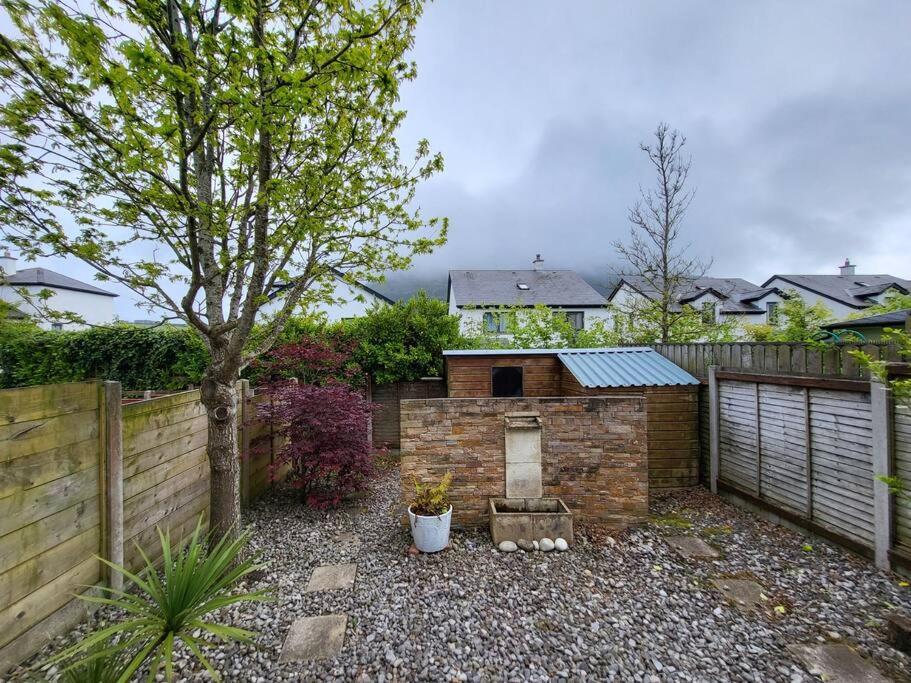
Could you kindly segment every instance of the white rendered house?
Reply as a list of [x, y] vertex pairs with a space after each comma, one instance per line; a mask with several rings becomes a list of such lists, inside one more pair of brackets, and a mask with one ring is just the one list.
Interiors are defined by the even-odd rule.
[[[49, 320], [41, 309], [47, 308], [56, 312], [73, 314], [82, 318], [87, 325], [104, 325], [115, 321], [114, 300], [118, 295], [46, 268], [35, 268], [17, 269], [17, 260], [8, 252], [4, 252], [0, 257], [0, 300], [12, 306], [17, 317], [21, 316], [33, 318], [43, 329], [72, 330], [83, 329], [86, 325], [74, 322]], [[38, 299], [45, 290], [53, 295], [45, 301]]]
[[607, 322], [610, 317], [606, 299], [573, 270], [546, 270], [542, 268], [543, 262], [538, 254], [532, 270], [449, 270], [448, 298], [449, 314], [460, 315], [462, 332], [471, 335], [484, 331], [495, 335], [508, 336], [507, 318], [497, 312], [504, 308], [531, 308], [543, 304], [558, 314], [565, 315], [575, 329], [590, 329], [596, 320]]
[[[374, 307], [392, 305], [394, 301], [371, 287], [359, 281], [349, 282], [342, 272], [333, 269], [330, 275], [331, 301], [318, 303], [308, 308], [308, 312], [324, 316], [326, 321], [331, 323], [362, 316]], [[285, 284], [275, 288], [270, 295], [268, 302], [261, 307], [260, 316], [270, 316], [280, 311], [283, 304], [283, 294], [291, 285]]]
[[856, 274], [856, 266], [847, 259], [839, 268], [839, 275], [775, 274], [762, 285], [784, 291], [794, 291], [809, 305], [820, 302], [831, 311], [836, 320], [842, 320], [851, 315], [884, 301], [890, 292], [905, 294], [911, 293], [911, 280], [885, 274]]

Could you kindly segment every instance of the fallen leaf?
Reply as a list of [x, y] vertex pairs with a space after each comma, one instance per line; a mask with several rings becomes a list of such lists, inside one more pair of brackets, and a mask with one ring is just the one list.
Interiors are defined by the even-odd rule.
[[778, 614], [785, 614], [786, 612], [786, 608], [782, 605], [778, 605], [774, 607], [774, 611]]

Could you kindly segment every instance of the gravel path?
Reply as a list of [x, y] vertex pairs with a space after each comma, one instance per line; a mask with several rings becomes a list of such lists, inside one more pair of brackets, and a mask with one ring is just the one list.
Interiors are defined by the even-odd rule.
[[[224, 647], [214, 655], [227, 681], [336, 680], [376, 681], [421, 680], [544, 680], [554, 678], [633, 681], [816, 681], [784, 649], [789, 643], [847, 641], [894, 680], [911, 680], [911, 659], [886, 645], [883, 618], [893, 606], [911, 608], [911, 590], [849, 553], [763, 521], [699, 489], [654, 495], [651, 524], [610, 537], [596, 528], [581, 529], [574, 549], [565, 553], [504, 554], [494, 551], [485, 530], [453, 532], [453, 549], [431, 556], [408, 557], [409, 532], [397, 523], [398, 474], [390, 471], [377, 480], [373, 494], [352, 508], [326, 514], [304, 510], [290, 492], [277, 492], [258, 502], [246, 518], [254, 527], [254, 542], [271, 564], [261, 583], [277, 585], [280, 598], [273, 604], [239, 607], [230, 614], [233, 623], [260, 631], [259, 649], [243, 646]], [[297, 617], [344, 612], [349, 616], [344, 648], [339, 659], [302, 663], [277, 663], [287, 629]], [[746, 616], [725, 603], [709, 581], [719, 577], [751, 578], [761, 583], [769, 600], [763, 613]], [[320, 593], [303, 592], [314, 567], [347, 562], [358, 563], [355, 589]], [[697, 533], [723, 553], [719, 560], [682, 560], [662, 541], [662, 536]], [[184, 667], [183, 675], [197, 680], [205, 677]]]

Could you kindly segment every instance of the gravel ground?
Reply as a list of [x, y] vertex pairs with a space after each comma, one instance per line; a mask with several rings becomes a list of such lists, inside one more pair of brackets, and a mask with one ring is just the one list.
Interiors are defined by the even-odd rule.
[[[635, 681], [816, 681], [785, 650], [786, 644], [805, 642], [848, 642], [894, 680], [911, 680], [911, 659], [886, 644], [883, 618], [893, 607], [911, 608], [911, 590], [850, 553], [758, 519], [699, 489], [654, 494], [650, 524], [611, 536], [595, 526], [579, 529], [576, 546], [567, 553], [500, 553], [493, 549], [486, 530], [454, 531], [452, 549], [436, 555], [409, 557], [410, 534], [397, 521], [398, 473], [389, 471], [378, 480], [371, 495], [348, 509], [323, 514], [303, 509], [290, 492], [277, 492], [259, 501], [246, 517], [254, 528], [254, 543], [271, 564], [260, 582], [278, 587], [277, 602], [233, 609], [228, 621], [259, 631], [258, 648], [231, 645], [213, 653], [227, 681], [336, 680], [376, 681], [517, 680], [573, 679]], [[295, 618], [347, 612], [348, 626], [343, 652], [337, 660], [278, 664], [283, 638]], [[721, 577], [751, 578], [761, 583], [769, 600], [765, 610], [746, 616], [725, 603], [709, 581]], [[304, 593], [311, 571], [319, 565], [358, 562], [355, 589], [320, 593]], [[699, 535], [723, 553], [719, 560], [682, 560], [661, 538], [682, 533]], [[181, 672], [187, 681], [206, 678], [185, 664]], [[361, 542], [344, 539], [353, 532]]]

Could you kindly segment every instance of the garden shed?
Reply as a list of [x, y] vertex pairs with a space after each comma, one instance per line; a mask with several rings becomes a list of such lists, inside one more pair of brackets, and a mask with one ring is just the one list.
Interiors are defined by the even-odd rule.
[[655, 489], [698, 485], [698, 380], [648, 346], [587, 349], [501, 349], [444, 351], [449, 398], [593, 396], [638, 394], [646, 397], [649, 486]]

